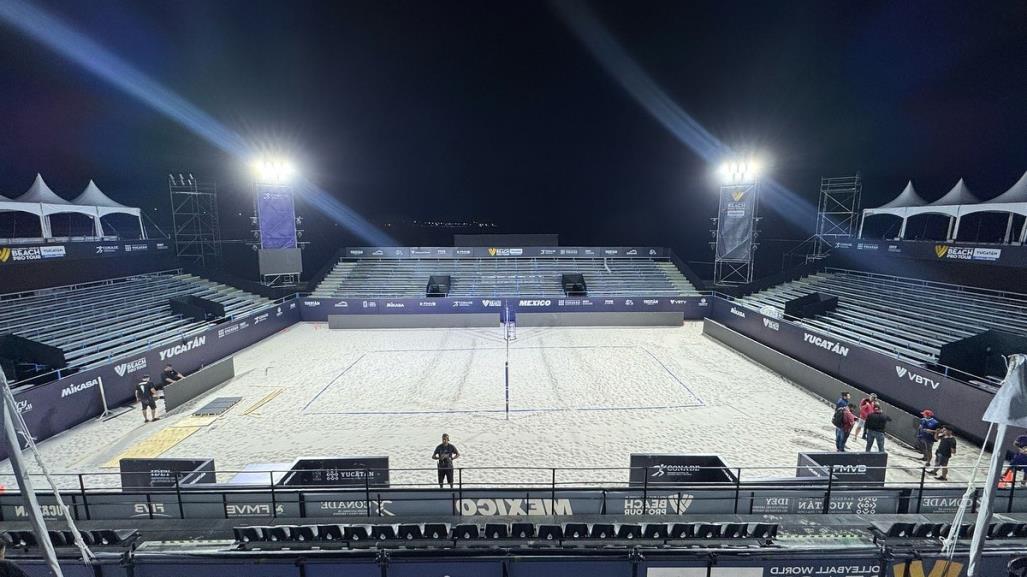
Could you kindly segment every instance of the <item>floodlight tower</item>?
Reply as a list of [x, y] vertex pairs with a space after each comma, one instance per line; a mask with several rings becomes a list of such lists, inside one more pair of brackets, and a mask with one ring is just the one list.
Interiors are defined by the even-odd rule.
[[720, 285], [739, 285], [751, 283], [753, 276], [754, 251], [757, 247], [758, 203], [760, 180], [763, 164], [760, 159], [752, 156], [727, 160], [716, 171], [720, 182], [718, 215], [714, 220], [716, 224], [714, 248], [715, 252], [714, 283]]
[[301, 249], [297, 239], [303, 234], [296, 226], [302, 221], [295, 213], [293, 180], [296, 176], [296, 168], [290, 160], [279, 158], [258, 158], [251, 163], [255, 189], [255, 215], [251, 220], [256, 226], [253, 233], [258, 242], [251, 246], [258, 252], [259, 270], [262, 283], [268, 286], [285, 286], [298, 284], [302, 268]]

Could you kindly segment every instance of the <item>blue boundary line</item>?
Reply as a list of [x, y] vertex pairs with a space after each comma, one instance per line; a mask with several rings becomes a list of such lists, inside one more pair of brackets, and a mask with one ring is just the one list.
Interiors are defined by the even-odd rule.
[[[561, 346], [517, 347], [521, 350], [556, 349], [640, 349], [648, 355], [678, 384], [698, 402], [693, 404], [622, 407], [570, 407], [564, 408], [554, 407], [510, 409], [510, 413], [539, 413], [581, 411], [585, 412], [594, 411], [668, 410], [685, 408], [706, 407], [705, 402], [650, 351], [644, 347], [636, 345], [601, 345], [597, 346], [579, 345]], [[470, 414], [488, 414], [505, 413], [505, 409], [466, 409], [410, 411], [345, 411], [307, 412], [307, 408], [354, 366], [368, 354], [386, 352], [432, 352], [502, 350], [496, 347], [454, 349], [383, 349], [364, 353], [321, 389], [304, 407], [302, 413], [310, 415], [364, 416], [380, 415], [384, 416]]]

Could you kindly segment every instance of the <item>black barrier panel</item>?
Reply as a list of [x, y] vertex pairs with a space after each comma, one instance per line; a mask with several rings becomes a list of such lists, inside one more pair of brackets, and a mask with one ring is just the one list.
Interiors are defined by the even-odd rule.
[[[77, 373], [61, 379], [15, 392], [15, 397], [19, 410], [36, 440], [45, 439], [101, 414], [103, 409], [98, 387], [103, 387], [109, 407], [118, 406], [134, 399], [133, 385], [145, 374], [150, 374], [157, 381], [161, 367], [167, 362], [172, 362], [179, 371], [187, 374], [261, 340], [298, 321], [299, 313], [297, 302], [293, 299], [274, 305], [247, 316], [197, 333], [176, 343], [170, 344], [135, 355], [115, 360], [110, 364]], [[7, 447], [1, 447], [0, 458], [7, 458]]]
[[[842, 482], [859, 483], [863, 485], [883, 485], [885, 481], [887, 458], [887, 453], [879, 452], [819, 452], [815, 453], [799, 453], [796, 477], [821, 476], [827, 471], [833, 471], [835, 481]], [[809, 461], [813, 463], [814, 467], [809, 466]]]
[[[965, 488], [926, 488], [921, 491], [917, 489], [911, 489], [907, 513], [933, 514], [948, 514], [955, 513], [959, 508], [965, 493]], [[979, 504], [980, 492], [978, 491], [972, 497], [972, 501], [967, 511], [976, 511]], [[995, 505], [995, 510], [1000, 512], [1005, 510], [1006, 502], [996, 498]]]
[[855, 258], [860, 255], [879, 255], [901, 259], [911, 259], [954, 264], [963, 263], [983, 265], [995, 265], [1011, 267], [1027, 267], [1027, 246], [1002, 245], [986, 244], [913, 241], [873, 241], [866, 240], [858, 242], [847, 242], [837, 243], [834, 249], [844, 253], [847, 258]]
[[631, 466], [629, 484], [636, 485], [686, 484], [697, 483], [736, 483], [737, 479], [735, 475], [718, 455], [672, 455], [650, 454], [631, 454], [630, 461]]
[[347, 486], [362, 487], [366, 486], [379, 487], [389, 487], [389, 457], [377, 457], [300, 458], [293, 463], [289, 473], [277, 484], [285, 486], [322, 486], [343, 487]]
[[180, 493], [183, 512], [186, 518], [225, 519], [241, 518], [266, 519], [279, 517], [296, 518], [301, 517], [300, 493], [281, 491], [235, 492], [213, 493], [189, 491]]
[[425, 295], [428, 297], [445, 297], [449, 295], [451, 284], [451, 275], [430, 275], [426, 288]]
[[1022, 336], [996, 330], [989, 330], [982, 333], [944, 344], [941, 348], [938, 359], [939, 364], [945, 365], [972, 375], [989, 376], [1001, 379], [1005, 377], [1007, 369], [1005, 357], [1014, 354], [1027, 352], [1027, 338]]
[[173, 313], [178, 314], [198, 320], [203, 321], [223, 318], [226, 314], [224, 305], [217, 302], [192, 295], [182, 295], [169, 298], [169, 305]]
[[308, 296], [300, 300], [302, 311], [302, 320], [324, 322], [331, 315], [455, 314], [509, 313], [598, 312], [681, 312], [684, 319], [703, 319], [710, 307], [711, 297], [668, 298], [664, 297], [619, 297], [555, 298], [551, 297], [487, 298], [355, 299], [320, 298]]
[[141, 459], [130, 458], [120, 460], [121, 486], [126, 489], [149, 488], [157, 488], [164, 489], [199, 483], [216, 483], [214, 459], [173, 459], [167, 458]]
[[717, 297], [710, 313], [713, 320], [830, 375], [850, 383], [866, 392], [874, 392], [887, 401], [915, 414], [926, 408], [931, 408], [942, 422], [949, 424], [959, 432], [980, 443], [988, 429], [981, 416], [993, 396], [990, 392], [921, 367], [863, 348], [857, 344], [839, 339], [783, 320], [771, 318], [733, 302]]
[[[825, 512], [824, 506], [826, 491], [808, 491], [797, 488], [795, 489], [744, 491], [739, 501], [738, 514], [819, 514]], [[871, 491], [856, 490], [833, 490], [830, 496], [830, 504], [827, 512], [834, 514], [893, 514], [899, 512], [901, 492], [897, 490]]]
[[594, 491], [548, 490], [501, 490], [479, 491], [463, 490], [457, 502], [457, 514], [464, 516], [546, 516], [597, 515], [603, 512], [603, 493]]
[[613, 515], [640, 516], [645, 515], [654, 516], [692, 514], [731, 514], [735, 512], [735, 498], [736, 494], [734, 490], [713, 490], [689, 488], [671, 491], [663, 489], [624, 491], [615, 490], [606, 492], [606, 513]]
[[792, 318], [811, 318], [816, 316], [833, 310], [837, 307], [838, 301], [837, 297], [824, 294], [818, 292], [814, 292], [800, 297], [789, 300], [785, 303], [784, 312], [785, 316]]
[[67, 366], [65, 355], [62, 349], [16, 335], [12, 334], [2, 334], [0, 338], [0, 358], [18, 362], [22, 362], [43, 365], [52, 369], [61, 369]]
[[74, 496], [76, 503], [75, 510], [78, 519], [85, 520], [165, 519], [182, 519], [177, 495], [173, 492], [169, 493], [150, 492], [142, 493], [133, 493], [88, 495], [84, 501], [80, 496]]
[[388, 577], [423, 577], [431, 575], [443, 575], [447, 577], [506, 577], [502, 562], [492, 561], [481, 561], [473, 560], [469, 561], [441, 563], [436, 561], [425, 561], [391, 560], [388, 567]]
[[172, 242], [165, 240], [138, 240], [122, 242], [75, 242], [36, 244], [15, 244], [0, 247], [0, 288], [4, 293], [24, 291], [92, 282], [138, 274], [175, 269], [178, 265]]

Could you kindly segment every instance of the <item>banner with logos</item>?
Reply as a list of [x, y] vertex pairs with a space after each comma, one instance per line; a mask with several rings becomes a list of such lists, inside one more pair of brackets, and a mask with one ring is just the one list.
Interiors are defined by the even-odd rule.
[[835, 243], [834, 249], [850, 253], [878, 254], [902, 258], [942, 262], [983, 264], [1014, 267], [1027, 267], [1027, 246], [931, 241], [854, 240]]
[[719, 323], [830, 375], [847, 382], [864, 391], [876, 393], [884, 399], [915, 414], [926, 408], [932, 409], [938, 418], [978, 442], [984, 437], [988, 427], [980, 418], [993, 397], [993, 393], [922, 367], [864, 348], [857, 344], [784, 320], [765, 316], [754, 310], [716, 296], [709, 317]]
[[495, 313], [501, 317], [509, 311], [512, 317], [517, 312], [682, 312], [684, 319], [703, 319], [709, 307], [711, 296], [674, 298], [662, 297], [582, 297], [564, 298], [542, 297], [498, 298], [451, 298], [389, 299], [344, 299], [307, 297], [299, 300], [303, 321], [326, 321], [329, 315], [366, 314], [428, 314]]
[[[103, 410], [99, 387], [103, 387], [110, 408], [134, 400], [133, 387], [144, 374], [149, 374], [154, 382], [158, 382], [160, 373], [165, 363], [172, 363], [177, 370], [188, 374], [257, 342], [300, 320], [299, 305], [294, 298], [280, 304], [267, 307], [242, 318], [212, 326], [179, 342], [166, 344], [139, 354], [115, 360], [109, 364], [76, 373], [52, 382], [32, 387], [15, 393], [15, 399], [30, 431], [37, 440], [45, 439], [101, 414]], [[0, 458], [6, 458], [7, 454], [6, 447], [0, 449]]]
[[61, 262], [76, 260], [125, 256], [164, 254], [173, 254], [172, 242], [166, 239], [156, 240], [139, 239], [135, 240], [92, 242], [73, 241], [63, 243], [55, 242], [0, 245], [0, 271], [9, 266]]
[[749, 261], [752, 256], [754, 236], [754, 216], [757, 192], [755, 185], [739, 185], [737, 186], [721, 186], [720, 191], [716, 244], [716, 257], [723, 260], [736, 261]]
[[417, 259], [421, 258], [442, 259], [517, 258], [668, 258], [668, 250], [663, 247], [542, 247], [535, 246], [521, 247], [497, 247], [349, 247], [343, 250], [344, 258], [361, 259]]

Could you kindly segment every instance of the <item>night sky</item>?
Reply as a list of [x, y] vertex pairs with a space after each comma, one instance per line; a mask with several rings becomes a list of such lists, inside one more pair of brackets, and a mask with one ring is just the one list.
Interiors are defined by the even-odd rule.
[[[93, 0], [37, 3], [255, 144], [276, 147], [295, 157], [307, 178], [378, 224], [405, 219], [474, 219], [495, 221], [502, 232], [560, 232], [563, 244], [650, 244], [671, 246], [689, 261], [712, 260], [706, 242], [716, 200], [711, 167], [616, 83], [568, 27], [553, 4], [542, 2], [308, 2]], [[863, 173], [865, 206], [875, 206], [897, 195], [909, 177], [928, 200], [939, 197], [961, 176], [982, 198], [1001, 193], [1027, 169], [1027, 6], [1020, 0], [980, 2], [591, 2], [587, 4], [626, 51], [681, 108], [729, 147], [762, 151], [772, 160], [772, 176], [815, 206], [820, 177]], [[112, 198], [147, 209], [162, 227], [168, 220], [166, 173], [186, 170], [219, 183], [225, 239], [245, 238], [252, 202], [243, 162], [6, 24], [0, 24], [0, 195], [17, 196], [39, 171], [59, 194], [74, 196], [93, 178]], [[338, 246], [360, 241], [301, 203], [313, 267]], [[802, 239], [813, 232], [810, 215], [779, 214], [771, 197], [764, 202], [764, 251], [773, 255], [777, 239]], [[438, 242], [440, 237], [403, 230], [396, 239], [404, 245]]]

